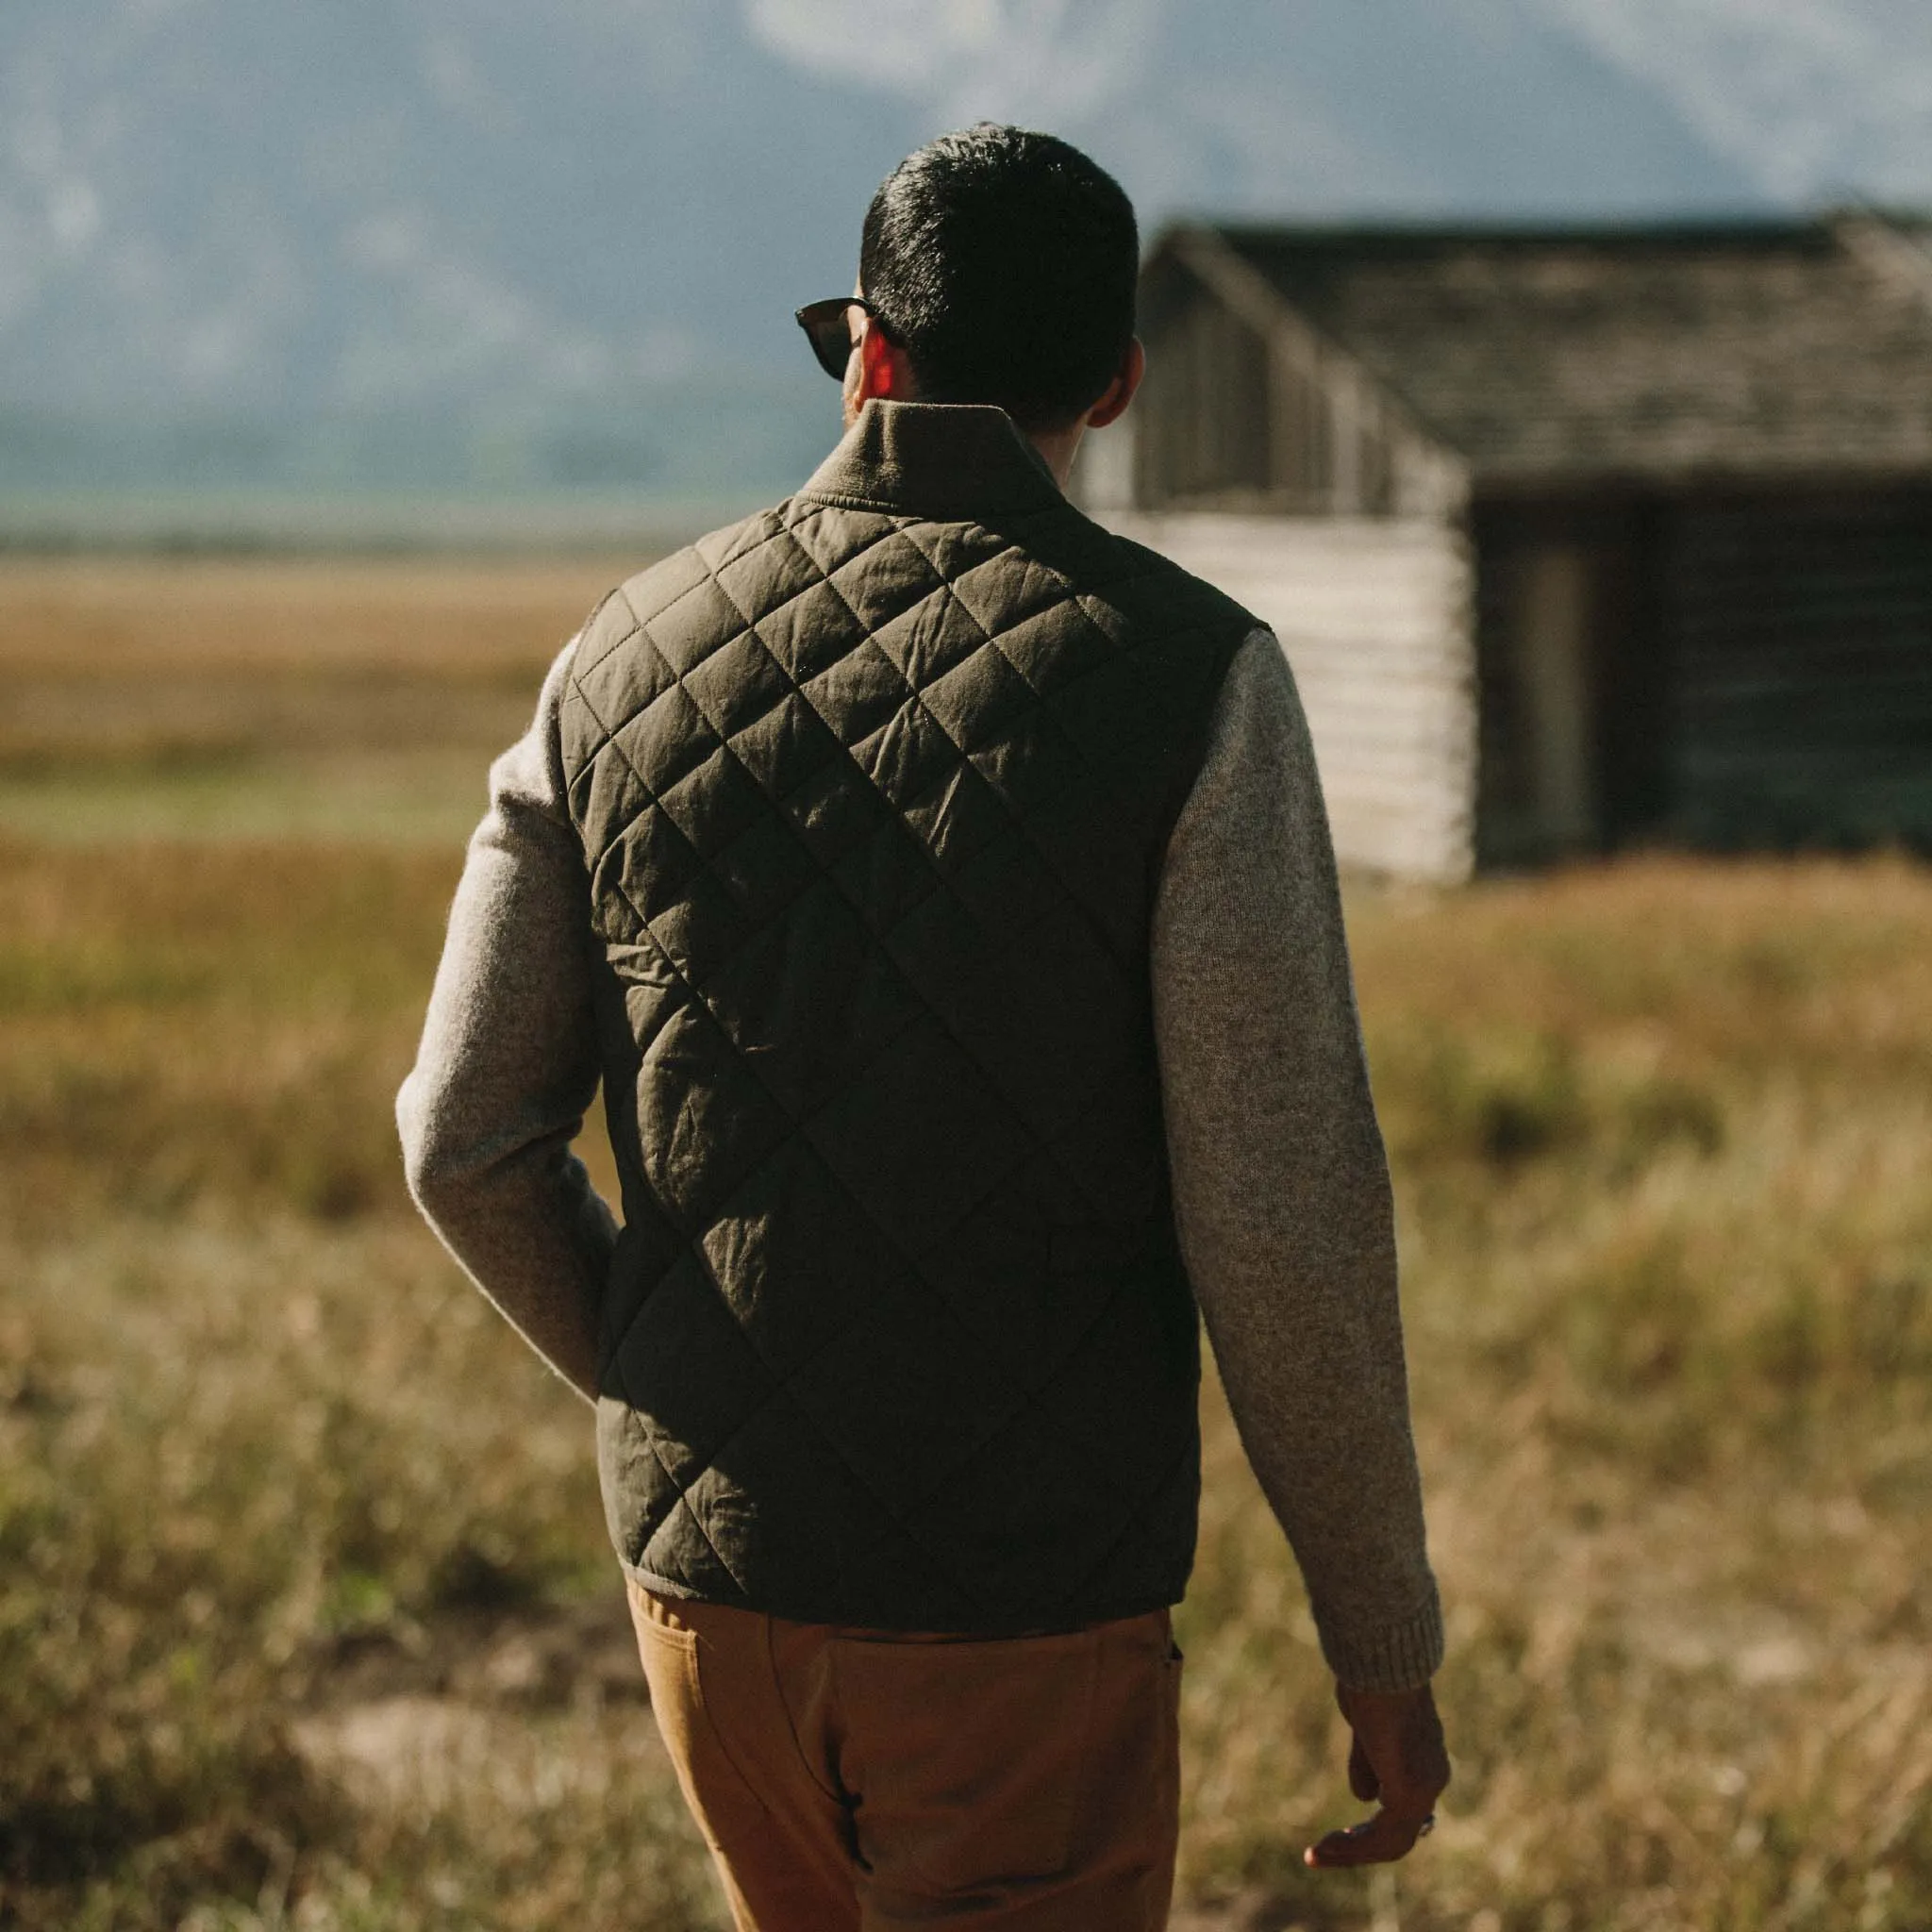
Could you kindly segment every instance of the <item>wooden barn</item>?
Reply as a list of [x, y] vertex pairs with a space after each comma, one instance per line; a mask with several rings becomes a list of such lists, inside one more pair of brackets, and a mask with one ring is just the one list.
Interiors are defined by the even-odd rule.
[[1344, 864], [1434, 880], [1653, 840], [1716, 847], [1932, 841], [1932, 223], [1860, 212], [1809, 221], [1558, 230], [1174, 227], [1150, 252], [1141, 302], [1151, 367], [1141, 397], [1119, 428], [1091, 439], [1076, 487], [1093, 512], [1220, 583], [1276, 626], [1304, 692]]

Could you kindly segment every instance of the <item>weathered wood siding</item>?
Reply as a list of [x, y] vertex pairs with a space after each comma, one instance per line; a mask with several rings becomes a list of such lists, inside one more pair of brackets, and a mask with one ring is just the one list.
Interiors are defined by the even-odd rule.
[[1316, 747], [1339, 858], [1344, 866], [1407, 878], [1449, 882], [1466, 878], [1472, 867], [1475, 744], [1471, 570], [1467, 545], [1457, 525], [1439, 519], [1309, 518], [1202, 513], [1147, 513], [1100, 512], [1108, 525], [1152, 546], [1235, 597], [1275, 629], [1294, 672]]
[[1674, 669], [1670, 728], [1672, 822], [1691, 841], [1722, 845], [1868, 842], [1893, 840], [1932, 847], [1932, 487], [1711, 496], [1676, 506], [1666, 528], [1662, 575], [1667, 645]]
[[1135, 406], [1132, 502], [1146, 509], [1303, 514], [1428, 516], [1454, 512], [1467, 496], [1463, 465], [1421, 428], [1392, 394], [1339, 344], [1325, 340], [1226, 244], [1205, 231], [1175, 235], [1143, 279], [1141, 328], [1148, 349], [1148, 375]]

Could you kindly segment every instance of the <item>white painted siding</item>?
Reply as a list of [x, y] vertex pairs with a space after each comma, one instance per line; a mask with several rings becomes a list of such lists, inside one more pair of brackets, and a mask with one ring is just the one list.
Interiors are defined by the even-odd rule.
[[1476, 758], [1472, 564], [1461, 530], [1446, 520], [1251, 516], [1200, 512], [1156, 514], [1097, 510], [1108, 526], [1157, 549], [1230, 594], [1273, 626], [1290, 659], [1309, 722], [1341, 864], [1399, 877], [1451, 882], [1467, 878], [1473, 867]]

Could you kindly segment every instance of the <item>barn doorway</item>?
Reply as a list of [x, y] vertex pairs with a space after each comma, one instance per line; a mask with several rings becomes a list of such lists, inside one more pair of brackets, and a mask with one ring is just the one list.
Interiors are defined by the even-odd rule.
[[1660, 514], [1641, 502], [1479, 503], [1473, 517], [1476, 555], [1476, 655], [1478, 715], [1477, 858], [1487, 867], [1539, 864], [1628, 844], [1661, 826], [1669, 808], [1668, 666], [1658, 575]]

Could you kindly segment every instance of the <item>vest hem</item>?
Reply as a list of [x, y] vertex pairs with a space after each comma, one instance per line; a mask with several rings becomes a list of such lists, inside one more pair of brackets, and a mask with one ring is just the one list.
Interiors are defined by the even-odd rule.
[[1175, 1607], [1185, 1593], [1185, 1586], [1081, 1605], [1073, 1614], [1042, 1618], [1039, 1614], [980, 1618], [967, 1624], [853, 1614], [856, 1606], [846, 1606], [840, 1615], [807, 1614], [830, 1609], [828, 1605], [786, 1604], [781, 1600], [729, 1599], [694, 1590], [686, 1582], [667, 1577], [621, 1557], [620, 1568], [626, 1580], [652, 1593], [675, 1602], [689, 1602], [738, 1609], [788, 1622], [891, 1638], [936, 1637], [967, 1640], [1014, 1639], [1065, 1635]]

